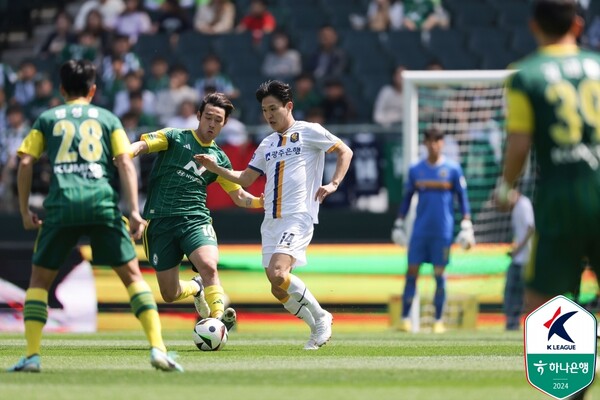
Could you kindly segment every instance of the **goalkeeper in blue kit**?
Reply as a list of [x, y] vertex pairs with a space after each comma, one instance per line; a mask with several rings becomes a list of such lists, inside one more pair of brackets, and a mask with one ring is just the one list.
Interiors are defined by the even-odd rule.
[[[427, 149], [427, 158], [411, 166], [405, 185], [404, 196], [392, 232], [392, 241], [401, 246], [408, 244], [408, 267], [402, 300], [403, 306], [400, 330], [409, 332], [413, 329], [408, 317], [416, 291], [417, 278], [420, 266], [424, 263], [433, 263], [436, 289], [433, 301], [435, 308], [435, 321], [432, 328], [435, 333], [445, 332], [442, 316], [446, 298], [445, 281], [445, 269], [449, 260], [449, 252], [453, 237], [454, 223], [454, 199], [456, 195], [463, 218], [461, 222], [461, 230], [455, 241], [467, 250], [475, 245], [475, 241], [466, 188], [466, 182], [460, 165], [442, 155], [444, 133], [436, 129], [428, 129], [425, 133], [424, 143]], [[414, 193], [418, 193], [418, 202], [415, 221], [409, 243], [406, 231], [405, 218], [410, 206]]]

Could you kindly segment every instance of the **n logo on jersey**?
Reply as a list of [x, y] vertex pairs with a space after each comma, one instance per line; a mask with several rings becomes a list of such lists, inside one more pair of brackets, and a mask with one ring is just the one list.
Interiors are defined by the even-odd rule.
[[206, 171], [206, 167], [199, 165], [195, 162], [196, 161], [190, 160], [183, 168], [188, 171], [192, 171], [195, 175], [200, 176]]
[[290, 137], [290, 141], [293, 143], [296, 143], [299, 139], [299, 133], [297, 132], [293, 132], [295, 133], [292, 133]]

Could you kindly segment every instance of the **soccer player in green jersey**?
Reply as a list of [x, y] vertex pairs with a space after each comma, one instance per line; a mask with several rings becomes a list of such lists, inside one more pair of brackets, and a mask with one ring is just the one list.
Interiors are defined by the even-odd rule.
[[[192, 157], [196, 154], [206, 154], [216, 160], [217, 164], [227, 169], [232, 169], [230, 161], [221, 148], [214, 142], [234, 108], [230, 100], [223, 93], [213, 93], [204, 97], [197, 113], [199, 124], [197, 130], [166, 128], [142, 135], [141, 140], [132, 144], [133, 155], [159, 152], [149, 178], [149, 192], [142, 215], [149, 222], [143, 237], [146, 255], [156, 271], [162, 297], [167, 302], [177, 301], [192, 296], [197, 310], [202, 318], [211, 317], [221, 319], [229, 330], [235, 322], [235, 311], [231, 308], [224, 309], [224, 292], [217, 272], [218, 254], [217, 239], [206, 203], [206, 187], [216, 181], [229, 195], [237, 206], [251, 208], [263, 208], [263, 200], [248, 193], [237, 184], [222, 178], [196, 163]], [[179, 266], [185, 253], [199, 275], [190, 281], [179, 280]]]
[[[183, 370], [166, 352], [161, 332], [161, 326], [156, 304], [150, 288], [142, 277], [127, 224], [118, 207], [118, 195], [110, 184], [118, 171], [122, 192], [129, 210], [131, 235], [139, 239], [144, 228], [144, 222], [138, 211], [137, 176], [130, 154], [130, 143], [120, 122], [111, 112], [90, 104], [96, 89], [95, 81], [96, 71], [92, 62], [70, 60], [60, 67], [61, 92], [67, 103], [42, 113], [19, 148], [18, 189], [20, 211], [25, 229], [39, 231], [34, 249], [32, 272], [24, 306], [25, 335], [27, 344], [26, 355], [8, 371], [40, 372], [40, 352], [42, 331], [47, 319], [48, 290], [58, 273], [59, 268], [82, 235], [89, 236], [95, 263], [111, 266], [125, 285], [131, 300], [132, 311], [141, 323], [151, 345], [151, 365], [165, 371]], [[48, 155], [53, 169], [49, 192], [44, 204], [46, 215], [43, 222], [29, 207], [29, 201], [34, 164], [45, 151]]]
[[600, 274], [600, 151], [600, 58], [598, 54], [580, 49], [575, 42], [583, 29], [583, 20], [577, 14], [577, 0], [534, 0], [530, 27], [540, 47], [535, 53], [513, 65], [517, 72], [507, 80], [508, 119], [507, 124], [508, 135], [506, 144], [503, 176], [495, 194], [498, 205], [505, 209], [517, 199], [513, 189], [526, 163], [531, 146], [536, 148], [536, 165], [539, 176], [534, 201], [534, 208], [536, 228], [530, 260], [525, 269], [525, 306], [530, 312], [556, 295], [571, 292], [578, 286], [583, 258], [587, 256], [598, 277]]

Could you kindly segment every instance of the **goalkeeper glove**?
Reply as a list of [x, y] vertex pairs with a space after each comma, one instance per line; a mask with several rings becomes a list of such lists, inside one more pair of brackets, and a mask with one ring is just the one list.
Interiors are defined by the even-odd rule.
[[459, 244], [463, 249], [467, 250], [474, 246], [476, 242], [475, 241], [473, 226], [470, 220], [465, 219], [461, 221], [461, 230], [457, 236], [455, 242]]
[[400, 246], [406, 246], [408, 241], [408, 240], [404, 224], [404, 220], [400, 218], [396, 218], [393, 228], [391, 232], [391, 238], [392, 242]]

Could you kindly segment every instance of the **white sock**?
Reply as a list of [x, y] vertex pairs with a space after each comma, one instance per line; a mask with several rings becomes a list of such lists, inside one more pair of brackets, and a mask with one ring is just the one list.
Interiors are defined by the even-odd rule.
[[310, 311], [306, 307], [302, 305], [292, 298], [290, 297], [283, 305], [285, 309], [293, 315], [300, 319], [304, 320], [304, 322], [308, 324], [312, 332], [315, 327], [315, 321], [313, 316]]
[[290, 284], [286, 292], [295, 300], [300, 304], [305, 306], [309, 310], [315, 320], [319, 318], [324, 314], [324, 311], [316, 299], [309, 290], [301, 279], [294, 275], [290, 273]]

